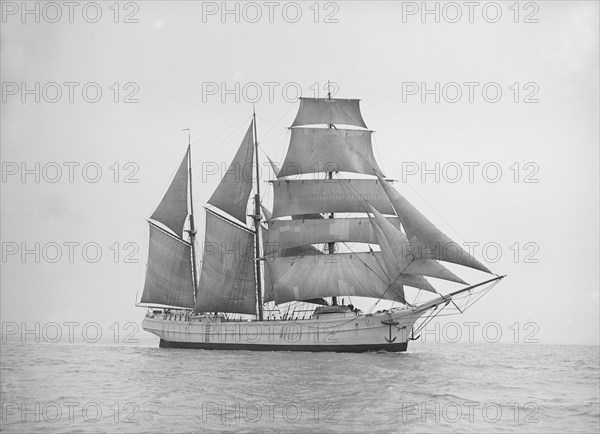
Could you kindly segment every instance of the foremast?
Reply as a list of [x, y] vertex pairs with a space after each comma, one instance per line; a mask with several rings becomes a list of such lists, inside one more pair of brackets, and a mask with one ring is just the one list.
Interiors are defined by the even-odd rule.
[[[331, 255], [335, 254], [335, 242], [329, 242], [328, 245], [328, 254]], [[337, 296], [332, 296], [332, 300], [331, 304], [335, 306], [338, 305], [338, 301]], [[328, 80], [328, 88], [327, 99], [331, 100], [331, 97], [330, 84]], [[329, 180], [333, 180], [333, 172], [331, 171], [326, 173]], [[335, 212], [334, 214], [333, 212], [329, 214], [329, 219], [334, 219], [335, 217]], [[334, 128], [334, 126], [332, 123], [328, 124], [328, 129], [330, 129]]]

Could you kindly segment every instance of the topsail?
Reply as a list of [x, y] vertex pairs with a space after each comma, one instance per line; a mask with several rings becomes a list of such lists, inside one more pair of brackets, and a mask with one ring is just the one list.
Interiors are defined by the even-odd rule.
[[241, 145], [227, 171], [224, 175], [218, 187], [208, 201], [208, 203], [220, 209], [244, 223], [246, 222], [248, 198], [252, 189], [253, 169], [253, 156], [254, 152], [253, 137], [252, 133], [253, 129], [253, 124], [251, 123], [248, 129]]
[[182, 236], [183, 227], [188, 214], [187, 206], [188, 186], [188, 167], [189, 149], [185, 154], [183, 159], [166, 193], [156, 209], [150, 218], [163, 224], [175, 232], [178, 236]]
[[289, 148], [282, 167], [276, 172], [278, 177], [283, 177], [324, 172], [351, 172], [370, 175], [382, 174], [373, 154], [371, 138], [372, 132], [367, 130], [326, 128], [292, 128]]
[[394, 215], [394, 209], [379, 181], [375, 179], [328, 179], [312, 180], [308, 179], [296, 180], [279, 180], [273, 182], [274, 196], [274, 204], [272, 218], [277, 218], [285, 216], [319, 213], [362, 213], [366, 203], [371, 203], [380, 213]]
[[[344, 242], [374, 244], [378, 243], [372, 226], [367, 218], [355, 218], [339, 217], [341, 218], [327, 219], [285, 220], [274, 220], [270, 221], [264, 245], [266, 255], [276, 254], [282, 250], [289, 248], [321, 243], [338, 242]], [[389, 217], [388, 220], [391, 225], [400, 227], [398, 217]]]

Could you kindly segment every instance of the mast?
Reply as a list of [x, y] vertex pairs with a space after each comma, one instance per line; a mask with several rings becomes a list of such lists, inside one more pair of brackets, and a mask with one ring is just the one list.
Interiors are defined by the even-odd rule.
[[260, 203], [260, 184], [259, 175], [258, 152], [258, 146], [256, 124], [256, 117], [253, 105], [253, 131], [256, 161], [256, 193], [254, 199], [254, 210], [253, 217], [255, 228], [255, 261], [257, 285], [257, 299], [259, 320], [263, 321], [263, 307], [262, 284], [260, 262], [260, 222], [261, 218]]
[[[335, 242], [329, 242], [328, 245], [328, 254], [333, 255], [335, 252]], [[337, 296], [333, 296], [332, 299], [332, 305], [335, 305], [334, 306], [338, 304], [337, 300]], [[333, 172], [328, 172], [327, 177], [327, 178], [331, 180], [333, 175]], [[329, 219], [333, 219], [334, 217], [334, 213], [330, 213], [329, 218]], [[328, 128], [331, 128], [331, 124], [330, 127]]]
[[[333, 255], [335, 252], [335, 242], [329, 242], [328, 245], [328, 254]], [[330, 84], [328, 80], [327, 89], [328, 90], [327, 97], [329, 99], [331, 99]], [[332, 299], [332, 305], [335, 305], [334, 306], [338, 304], [337, 300], [337, 296], [333, 296]], [[331, 180], [333, 176], [333, 172], [328, 172], [327, 175], [327, 179]], [[334, 213], [330, 213], [329, 218], [329, 219], [333, 219], [334, 217]], [[328, 127], [329, 129], [333, 128], [333, 124], [329, 124]]]
[[197, 232], [195, 228], [194, 214], [193, 210], [192, 177], [191, 150], [191, 130], [188, 128], [188, 149], [188, 159], [189, 181], [189, 193], [190, 213], [189, 217], [190, 225], [190, 229], [187, 231], [189, 234], [191, 246], [192, 268], [193, 296], [196, 301], [197, 284], [198, 280], [197, 275], [196, 256], [195, 245], [195, 237]]

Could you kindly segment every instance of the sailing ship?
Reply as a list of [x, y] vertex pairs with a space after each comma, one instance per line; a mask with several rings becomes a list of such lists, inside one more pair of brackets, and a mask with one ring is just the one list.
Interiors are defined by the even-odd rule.
[[[330, 94], [325, 98], [300, 98], [298, 113], [290, 128], [289, 149], [280, 167], [269, 158], [274, 176], [269, 182], [273, 192], [272, 209], [261, 202], [256, 116], [255, 112], [233, 161], [205, 207], [205, 230], [201, 261], [197, 260], [196, 229], [193, 210], [191, 145], [188, 134], [188, 149], [161, 201], [149, 220], [149, 247], [145, 283], [139, 305], [148, 308], [141, 327], [160, 338], [160, 347], [234, 350], [363, 352], [368, 351], [406, 351], [409, 341], [446, 306], [481, 295], [504, 277], [495, 274], [431, 223], [385, 177], [374, 157], [371, 132], [363, 120], [358, 99], [331, 98]], [[444, 261], [488, 273], [483, 281], [470, 285], [441, 264]], [[428, 278], [441, 279], [460, 286], [446, 294], [438, 292]], [[374, 300], [373, 309], [365, 312], [351, 305], [351, 297], [366, 297]], [[406, 288], [418, 294], [432, 294], [430, 299], [419, 303], [407, 301]], [[392, 306], [372, 312], [382, 299]]]

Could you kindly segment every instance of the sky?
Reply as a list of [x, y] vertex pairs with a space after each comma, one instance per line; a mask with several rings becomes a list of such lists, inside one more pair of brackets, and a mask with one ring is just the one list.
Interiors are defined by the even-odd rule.
[[[23, 15], [22, 2], [2, 2], [1, 43], [1, 234], [2, 246], [0, 312], [4, 323], [95, 322], [104, 325], [141, 321], [145, 311], [134, 306], [143, 286], [147, 248], [147, 218], [159, 201], [187, 147], [187, 128], [191, 128], [195, 210], [201, 210], [221, 178], [208, 169], [225, 166], [233, 157], [256, 108], [261, 161], [283, 161], [298, 96], [325, 96], [328, 80], [335, 97], [360, 99], [364, 122], [375, 132], [375, 155], [386, 177], [398, 180], [395, 187], [442, 230], [459, 242], [478, 243], [476, 251], [496, 273], [509, 275], [464, 315], [450, 319], [458, 323], [499, 324], [508, 343], [514, 330], [534, 330], [539, 342], [553, 344], [599, 344], [599, 317], [599, 4], [591, 1], [558, 1], [482, 3], [472, 11], [463, 3], [427, 2], [430, 13], [423, 15], [422, 2], [277, 2], [272, 10], [261, 1], [248, 6], [230, 1], [225, 15], [220, 2], [150, 2], [80, 4], [72, 10], [63, 3], [27, 3], [30, 12]], [[469, 270], [448, 267], [471, 282], [481, 277]], [[204, 227], [203, 213], [197, 211], [198, 228]]]

